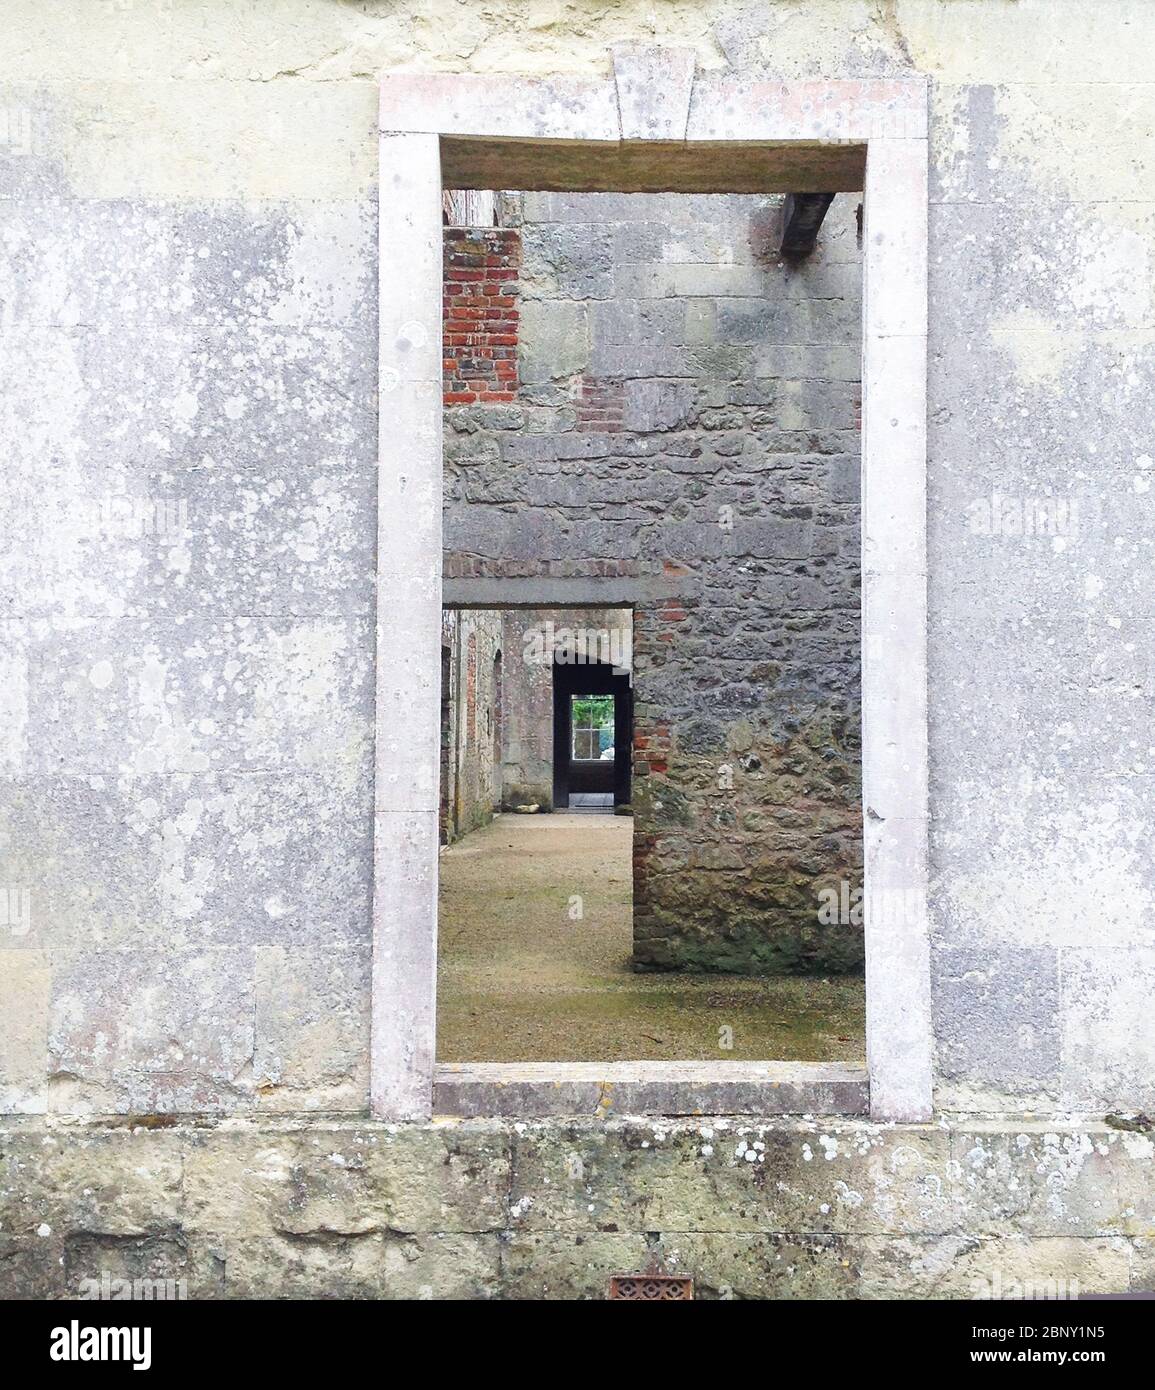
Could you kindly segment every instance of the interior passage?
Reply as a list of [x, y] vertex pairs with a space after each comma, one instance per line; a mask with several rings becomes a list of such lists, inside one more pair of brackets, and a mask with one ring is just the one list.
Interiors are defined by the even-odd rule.
[[437, 1039], [440, 1061], [603, 1061], [664, 1059], [825, 1060], [863, 1063], [864, 995], [861, 976], [751, 977], [684, 973], [640, 974], [632, 970], [631, 823], [629, 817], [560, 811], [550, 815], [503, 814], [442, 851]]

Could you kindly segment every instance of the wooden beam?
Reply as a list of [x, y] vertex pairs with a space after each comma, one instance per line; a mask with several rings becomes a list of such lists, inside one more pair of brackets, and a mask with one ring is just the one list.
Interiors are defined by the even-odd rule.
[[775, 144], [645, 140], [623, 142], [561, 139], [541, 141], [442, 135], [439, 142], [446, 188], [558, 191], [785, 193], [813, 190], [857, 192], [865, 186], [866, 144], [789, 141]]
[[801, 258], [811, 253], [815, 247], [820, 226], [836, 194], [828, 192], [798, 192], [787, 194], [783, 206], [781, 255], [791, 258]]

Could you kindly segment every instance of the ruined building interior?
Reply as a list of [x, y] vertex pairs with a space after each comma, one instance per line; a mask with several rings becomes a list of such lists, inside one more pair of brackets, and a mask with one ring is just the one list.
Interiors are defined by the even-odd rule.
[[[439, 1055], [444, 1060], [598, 1060], [675, 1057], [863, 1061], [861, 915], [819, 912], [820, 892], [858, 902], [862, 885], [859, 669], [860, 198], [837, 198], [800, 252], [782, 252], [789, 209], [774, 195], [448, 193], [444, 196], [444, 302], [446, 573], [536, 573], [583, 549], [606, 570], [648, 564], [684, 576], [677, 594], [625, 609], [445, 609], [442, 617], [440, 822], [441, 860]], [[566, 728], [568, 700], [617, 687], [618, 730], [580, 760]], [[510, 548], [508, 522], [529, 507], [539, 521]], [[584, 818], [598, 809], [629, 817], [617, 826]]]

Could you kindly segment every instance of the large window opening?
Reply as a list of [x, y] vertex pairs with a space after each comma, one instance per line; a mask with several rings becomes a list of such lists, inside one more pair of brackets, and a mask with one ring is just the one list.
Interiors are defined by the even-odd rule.
[[[762, 81], [696, 72], [688, 52], [615, 49], [608, 80], [387, 74], [381, 86], [380, 436], [372, 1090], [374, 1115], [397, 1119], [448, 1114], [573, 1113], [603, 1106], [612, 1083], [615, 1106], [637, 1113], [860, 1113], [898, 1121], [931, 1115], [931, 1051], [927, 862], [925, 444], [926, 440], [927, 96], [922, 80]], [[863, 887], [860, 908], [867, 961], [867, 1070], [835, 1063], [611, 1062], [435, 1065], [437, 586], [451, 608], [631, 604], [642, 633], [634, 696], [634, 962], [666, 971], [701, 933], [676, 902], [681, 866], [740, 874], [729, 855], [736, 825], [754, 834], [760, 817], [697, 816], [692, 860], [685, 828], [685, 753], [736, 755], [748, 774], [767, 766], [743, 732], [720, 749], [711, 737], [679, 737], [643, 688], [649, 678], [695, 703], [743, 708], [742, 686], [702, 659], [706, 693], [664, 660], [663, 634], [687, 657], [694, 649], [681, 625], [699, 598], [766, 585], [766, 567], [752, 563], [737, 583], [711, 586], [683, 559], [685, 507], [703, 499], [694, 449], [674, 449], [686, 474], [661, 502], [628, 495], [636, 455], [615, 470], [618, 490], [592, 527], [566, 490], [592, 482], [605, 494], [597, 450], [550, 458], [539, 438], [522, 445], [521, 464], [554, 476], [558, 494], [545, 506], [523, 495], [502, 444], [482, 431], [468, 481], [447, 435], [443, 528], [438, 380], [442, 366], [462, 402], [512, 406], [503, 428], [519, 430], [529, 407], [559, 412], [556, 426], [535, 420], [527, 436], [574, 431], [583, 417], [609, 435], [632, 405], [617, 391], [632, 378], [599, 362], [580, 401], [504, 354], [528, 324], [511, 319], [507, 291], [490, 282], [519, 277], [500, 244], [464, 247], [488, 304], [462, 300], [463, 319], [485, 320], [450, 345], [436, 330], [447, 292], [440, 256], [444, 190], [519, 186], [568, 197], [573, 190], [785, 194], [782, 249], [804, 260], [832, 194], [863, 190], [863, 255], [861, 529]], [[554, 361], [586, 360], [592, 307], [548, 305], [533, 311], [555, 339]], [[641, 507], [667, 529], [621, 559], [610, 529]], [[785, 720], [783, 774], [828, 744], [819, 731]], [[772, 508], [761, 539], [786, 541], [782, 560], [808, 531], [781, 527], [806, 518]], [[718, 364], [706, 315], [681, 360]], [[744, 950], [750, 939], [727, 891], [720, 935]], [[692, 232], [662, 245], [657, 282], [677, 269]], [[669, 403], [663, 391], [633, 385], [632, 409]], [[726, 654], [742, 654], [747, 630], [723, 629]], [[826, 903], [836, 916], [856, 916], [853, 891]], [[708, 780], [722, 792], [735, 771], [729, 757]], [[821, 339], [807, 339], [781, 360], [804, 362]], [[797, 688], [804, 670], [779, 671], [778, 689]], [[493, 349], [479, 367], [472, 352], [446, 353], [446, 347]], [[650, 838], [643, 820], [659, 813], [665, 828]], [[727, 530], [741, 491], [717, 515]], [[496, 214], [486, 234], [513, 230]], [[704, 454], [729, 457], [727, 440]], [[773, 681], [778, 659], [762, 664]]]

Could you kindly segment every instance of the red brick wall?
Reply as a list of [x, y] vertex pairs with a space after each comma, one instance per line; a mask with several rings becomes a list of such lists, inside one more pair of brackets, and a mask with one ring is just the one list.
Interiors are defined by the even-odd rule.
[[517, 228], [444, 229], [444, 286], [443, 309], [444, 356], [444, 403], [448, 405], [514, 401], [517, 387], [518, 281], [521, 259], [521, 234]]

